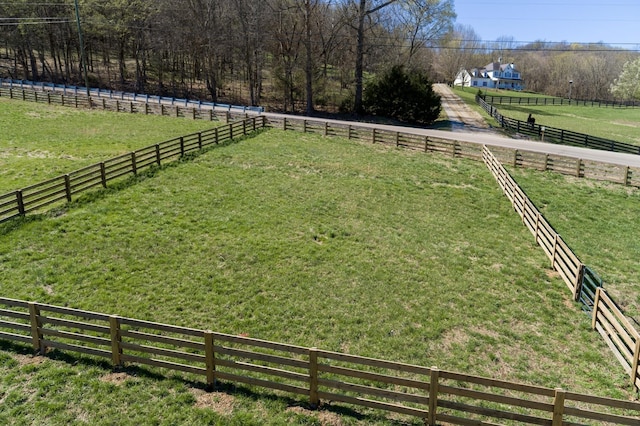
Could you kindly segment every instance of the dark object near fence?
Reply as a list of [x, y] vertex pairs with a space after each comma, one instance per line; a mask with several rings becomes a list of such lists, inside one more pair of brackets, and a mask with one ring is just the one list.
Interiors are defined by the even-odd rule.
[[535, 125], [535, 118], [531, 115], [533, 114], [529, 114], [528, 119], [527, 117], [527, 121], [531, 126]]
[[[544, 126], [544, 131], [545, 141], [559, 144], [585, 147], [600, 150], [633, 154], [640, 155], [640, 146], [633, 145], [625, 143], [566, 130], [547, 126]], [[476, 102], [499, 123], [501, 127], [514, 132], [531, 136], [540, 139], [542, 134], [542, 126], [532, 123], [507, 117], [500, 114], [496, 108], [488, 103], [480, 97], [476, 97]]]

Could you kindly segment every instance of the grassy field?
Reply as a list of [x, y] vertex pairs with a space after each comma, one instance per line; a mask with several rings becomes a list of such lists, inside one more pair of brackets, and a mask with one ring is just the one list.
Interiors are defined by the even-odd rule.
[[596, 270], [605, 281], [605, 286], [628, 314], [640, 322], [640, 270], [637, 263], [640, 252], [640, 242], [637, 237], [640, 233], [640, 189], [570, 177], [552, 173], [543, 173], [530, 170], [518, 169], [511, 171], [518, 182], [537, 205], [551, 223], [586, 264]]
[[[536, 118], [536, 124], [563, 129], [636, 145], [640, 145], [640, 108], [605, 108], [578, 106], [556, 106], [496, 105], [500, 113], [508, 117], [525, 121], [530, 113]], [[492, 125], [496, 125], [495, 120], [489, 118], [488, 114], [478, 107], [475, 101], [477, 90], [473, 91], [468, 87], [463, 91], [458, 87], [454, 92], [460, 96], [470, 105], [483, 114]], [[496, 93], [488, 90], [487, 95], [502, 96], [518, 96], [518, 93], [503, 91]]]
[[115, 115], [109, 112], [91, 111], [0, 99], [0, 194], [60, 175], [123, 153], [179, 136], [214, 127], [219, 123], [155, 116], [148, 116], [122, 113]]
[[[565, 285], [549, 268], [547, 260], [481, 163], [272, 130], [255, 138], [222, 147], [201, 156], [131, 180], [117, 191], [111, 189], [82, 199], [50, 215], [0, 226], [0, 284], [4, 296], [43, 302], [302, 345], [501, 378], [623, 398], [631, 394], [623, 372], [579, 308], [571, 302]], [[29, 418], [29, 423], [64, 423], [79, 417], [91, 423], [138, 423], [135, 419], [164, 418], [164, 423], [275, 424], [319, 424], [318, 415], [334, 416], [337, 412], [308, 413], [295, 401], [240, 391], [208, 394], [173, 377], [156, 376], [153, 369], [118, 375], [89, 360], [80, 369], [57, 361], [66, 357], [54, 352], [53, 359], [32, 359], [5, 347], [0, 377], [1, 419]], [[342, 417], [343, 424], [389, 424], [373, 415]]]

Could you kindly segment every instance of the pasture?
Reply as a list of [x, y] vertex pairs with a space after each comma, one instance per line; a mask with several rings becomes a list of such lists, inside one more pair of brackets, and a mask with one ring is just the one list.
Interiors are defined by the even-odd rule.
[[[162, 322], [423, 365], [433, 365], [474, 374], [623, 398], [631, 392], [623, 372], [577, 305], [569, 301], [565, 286], [552, 272], [545, 257], [481, 163], [309, 135], [272, 130], [250, 139], [220, 147], [203, 155], [134, 177], [114, 189], [99, 191], [45, 215], [0, 225], [0, 270], [2, 295]], [[318, 415], [335, 416], [340, 412], [307, 413], [296, 401], [241, 390], [209, 394], [172, 376], [164, 380], [153, 368], [112, 374], [95, 361], [79, 358], [82, 369], [67, 364], [79, 361], [55, 352], [48, 359], [25, 357], [26, 352], [3, 344], [0, 419], [30, 418], [34, 422], [66, 423], [76, 418], [138, 423], [152, 417], [168, 423], [319, 424]], [[343, 423], [386, 423], [372, 412], [363, 417], [343, 416]]]
[[640, 232], [640, 190], [636, 188], [575, 178], [553, 173], [544, 173], [523, 169], [510, 170], [510, 172], [557, 230], [574, 250], [581, 260], [598, 272], [605, 282], [605, 286], [628, 315], [640, 321], [640, 271], [637, 266], [637, 259], [640, 252], [640, 242], [636, 237]]
[[112, 113], [51, 106], [28, 102], [12, 101], [2, 98], [0, 104], [0, 194], [57, 176], [126, 152], [171, 138], [215, 127], [217, 122], [186, 120], [178, 120], [165, 117]]
[[[610, 108], [572, 105], [568, 106], [516, 105], [503, 104], [495, 106], [501, 114], [511, 118], [526, 121], [530, 113], [536, 120], [536, 124], [558, 128], [635, 145], [640, 145], [640, 108]], [[466, 101], [464, 102], [476, 108], [475, 96], [478, 90], [473, 91], [469, 88], [462, 90], [458, 88], [454, 92]], [[501, 91], [497, 94], [489, 90], [488, 95], [509, 96], [509, 92]], [[489, 120], [488, 114], [483, 111], [483, 116]], [[510, 92], [514, 97], [522, 94]], [[489, 123], [496, 124], [494, 120], [490, 119]]]

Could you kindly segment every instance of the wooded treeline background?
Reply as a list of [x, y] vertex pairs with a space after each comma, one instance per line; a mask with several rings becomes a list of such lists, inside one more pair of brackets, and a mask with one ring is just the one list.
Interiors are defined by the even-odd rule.
[[[434, 81], [451, 82], [460, 68], [481, 67], [493, 61], [513, 62], [523, 74], [527, 90], [565, 97], [572, 79], [573, 98], [612, 100], [610, 86], [619, 75], [625, 62], [638, 57], [638, 52], [614, 48], [603, 44], [592, 45], [540, 42], [522, 44], [506, 36], [494, 42], [486, 42], [470, 27], [455, 24], [454, 0], [78, 0], [90, 85], [95, 87], [230, 103], [267, 106], [271, 110], [290, 112], [337, 111], [341, 107], [360, 112], [363, 88], [368, 78], [395, 65], [424, 70]], [[0, 77], [84, 85], [78, 28], [73, 0], [51, 0], [47, 3], [28, 0], [17, 0], [0, 4]]]

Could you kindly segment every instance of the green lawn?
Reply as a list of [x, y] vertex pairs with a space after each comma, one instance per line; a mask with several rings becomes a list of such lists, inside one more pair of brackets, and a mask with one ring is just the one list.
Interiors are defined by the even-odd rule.
[[575, 178], [553, 173], [543, 173], [530, 170], [518, 169], [512, 172], [515, 178], [551, 223], [584, 263], [593, 268], [605, 280], [605, 286], [629, 315], [640, 321], [640, 270], [638, 266], [638, 256], [640, 252], [640, 241], [637, 237], [640, 233], [640, 189], [627, 187], [620, 185]]
[[[497, 110], [504, 116], [525, 121], [530, 113], [536, 120], [536, 124], [553, 127], [636, 145], [640, 145], [640, 108], [602, 108], [586, 106], [558, 106], [496, 105]], [[463, 91], [459, 87], [454, 92], [463, 98], [465, 102], [483, 114], [493, 125], [497, 124], [494, 119], [490, 119], [488, 114], [474, 102], [478, 90], [467, 88]], [[506, 96], [519, 96], [517, 92], [502, 91], [498, 94], [488, 90], [487, 95]]]
[[218, 122], [198, 121], [166, 117], [96, 111], [90, 111], [9, 100], [2, 98], [0, 104], [0, 193], [4, 193], [66, 173], [136, 149], [179, 136], [218, 126]]
[[[375, 357], [578, 391], [625, 398], [631, 395], [625, 375], [585, 316], [571, 301], [565, 285], [548, 268], [548, 261], [481, 163], [359, 144], [349, 141], [273, 130], [252, 139], [222, 147], [194, 159], [162, 169], [152, 177], [140, 177], [118, 191], [110, 191], [33, 220], [4, 225], [0, 234], [0, 268], [2, 295], [115, 314]], [[19, 413], [40, 422], [64, 423], [80, 410], [90, 423], [106, 415], [115, 422], [158, 415], [159, 406], [171, 407], [170, 423], [190, 423], [205, 411], [204, 419], [256, 423], [272, 418], [306, 425], [308, 415], [285, 409], [293, 402], [279, 399], [255, 400], [251, 394], [212, 394], [217, 398], [233, 398], [238, 409], [226, 417], [198, 408], [198, 391], [181, 382], [142, 375], [126, 379], [122, 394], [107, 371], [94, 366], [79, 369], [49, 361], [34, 365], [9, 350], [4, 352], [0, 392], [17, 403], [2, 406], [0, 414], [11, 420]], [[384, 420], [367, 417], [361, 422], [385, 424]], [[87, 398], [80, 389], [93, 389]]]

